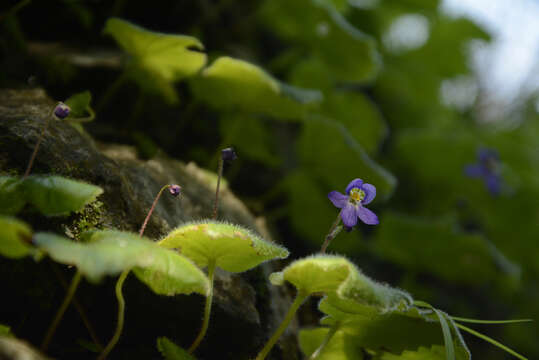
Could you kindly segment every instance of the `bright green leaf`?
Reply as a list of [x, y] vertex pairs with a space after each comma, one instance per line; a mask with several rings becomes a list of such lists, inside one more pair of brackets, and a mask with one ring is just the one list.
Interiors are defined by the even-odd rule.
[[110, 18], [105, 24], [104, 33], [113, 36], [117, 42], [131, 57], [127, 69], [128, 75], [134, 79], [141, 87], [153, 92], [161, 93], [170, 103], [178, 102], [177, 95], [172, 84], [186, 77], [196, 74], [206, 64], [206, 54], [191, 49], [203, 50], [203, 44], [197, 39], [190, 36], [166, 34], [149, 31], [119, 18]]
[[399, 354], [394, 354], [387, 352], [382, 353], [381, 355], [374, 358], [374, 360], [447, 360], [445, 352], [444, 347], [440, 346], [432, 346], [431, 348], [421, 347], [416, 351], [411, 351], [407, 350]]
[[315, 103], [321, 100], [321, 94], [317, 91], [312, 91], [295, 88], [281, 83], [259, 67], [245, 61], [228, 57], [220, 57], [204, 70], [198, 78], [193, 79], [191, 84], [196, 96], [213, 106], [220, 109], [237, 110], [252, 113], [268, 114], [277, 117], [291, 119], [301, 118], [306, 112], [309, 104]]
[[[321, 352], [316, 359], [319, 360], [363, 360], [363, 355], [361, 345], [356, 342], [343, 331], [337, 331]], [[299, 344], [302, 351], [308, 359], [315, 352], [327, 335], [329, 329], [325, 328], [316, 328], [314, 329], [304, 329], [299, 332]]]
[[157, 340], [157, 347], [159, 351], [163, 356], [167, 360], [197, 360], [185, 350], [174, 343], [166, 337], [159, 337]]
[[32, 236], [32, 231], [28, 225], [14, 218], [8, 217], [0, 216], [0, 255], [10, 258], [20, 258], [30, 254], [31, 248], [28, 244]]
[[24, 194], [26, 201], [34, 205], [39, 211], [45, 215], [64, 215], [74, 211], [79, 211], [86, 205], [94, 201], [97, 197], [103, 193], [103, 189], [97, 186], [82, 182], [58, 176], [30, 176], [23, 181]]
[[265, 261], [277, 258], [286, 258], [289, 253], [285, 248], [274, 243], [267, 241], [250, 231], [240, 226], [212, 221], [204, 221], [183, 225], [175, 229], [159, 242], [159, 245], [171, 249], [177, 249], [183, 255], [187, 257], [203, 268], [211, 262], [215, 262], [216, 266], [231, 272], [240, 272], [248, 270]]
[[88, 90], [80, 93], [73, 95], [66, 100], [65, 99], [65, 104], [70, 107], [70, 112], [67, 119], [74, 119], [78, 118], [85, 117], [92, 113], [90, 106], [91, 98], [91, 94]]
[[137, 234], [115, 231], [97, 231], [86, 234], [87, 243], [76, 242], [50, 233], [38, 233], [35, 237], [35, 243], [55, 261], [76, 266], [90, 281], [97, 281], [106, 275], [115, 275], [127, 269], [133, 269], [138, 278], [145, 283], [156, 293], [166, 295], [171, 295], [180, 293], [187, 294], [195, 292], [205, 295], [209, 288], [209, 281], [202, 271], [184, 257], [159, 246], [154, 242], [144, 238], [140, 238]]

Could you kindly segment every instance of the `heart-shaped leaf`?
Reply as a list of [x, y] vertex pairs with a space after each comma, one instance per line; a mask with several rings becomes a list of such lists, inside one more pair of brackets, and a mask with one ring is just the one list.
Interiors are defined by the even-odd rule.
[[133, 233], [106, 230], [93, 232], [84, 236], [88, 242], [76, 242], [57, 235], [46, 233], [37, 233], [34, 238], [36, 245], [46, 252], [55, 261], [66, 264], [74, 265], [91, 281], [97, 281], [106, 275], [115, 275], [125, 270], [132, 268], [139, 279], [149, 286], [156, 293], [165, 295], [184, 294], [195, 292], [206, 295], [209, 288], [209, 282], [204, 273], [185, 257], [161, 247], [154, 242]]
[[124, 20], [116, 18], [107, 19], [103, 32], [112, 36], [121, 47], [131, 56], [127, 69], [127, 74], [143, 88], [149, 91], [161, 94], [171, 103], [177, 102], [177, 95], [173, 83], [198, 72], [206, 64], [206, 54], [199, 52], [204, 48], [202, 43], [197, 39], [191, 36], [167, 34], [149, 31]]
[[319, 102], [322, 96], [318, 91], [304, 90], [280, 83], [261, 68], [245, 61], [228, 57], [220, 57], [204, 70], [198, 78], [193, 79], [191, 85], [197, 97], [217, 108], [228, 110], [240, 110], [244, 112], [266, 114], [281, 118], [300, 118], [305, 114], [309, 104]]
[[26, 256], [31, 252], [31, 248], [28, 243], [32, 235], [32, 231], [28, 225], [14, 218], [8, 217], [0, 216], [0, 255], [10, 258], [20, 258]]
[[159, 242], [160, 246], [171, 249], [177, 249], [183, 255], [191, 259], [198, 265], [203, 267], [213, 262], [218, 267], [231, 272], [240, 272], [248, 270], [265, 261], [277, 258], [286, 258], [289, 254], [288, 250], [281, 246], [263, 239], [249, 230], [237, 225], [212, 221], [204, 221], [179, 226]]

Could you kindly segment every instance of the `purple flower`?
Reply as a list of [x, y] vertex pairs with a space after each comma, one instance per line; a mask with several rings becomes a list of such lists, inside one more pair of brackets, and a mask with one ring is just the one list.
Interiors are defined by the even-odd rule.
[[70, 108], [70, 107], [62, 102], [59, 102], [55, 108], [54, 110], [54, 114], [57, 118], [62, 119], [66, 118], [69, 114], [71, 109]]
[[233, 148], [231, 147], [227, 148], [226, 148], [221, 151], [221, 154], [223, 161], [227, 161], [230, 162], [235, 160], [236, 158], [237, 160], [237, 155]]
[[170, 194], [175, 197], [177, 197], [181, 192], [181, 187], [179, 185], [173, 184], [174, 185], [170, 185], [168, 189]]
[[502, 180], [500, 174], [500, 161], [498, 152], [496, 150], [485, 148], [480, 148], [477, 153], [477, 163], [467, 165], [464, 170], [465, 175], [472, 178], [481, 178], [483, 179], [488, 190], [492, 195], [497, 195], [501, 192]]
[[351, 228], [357, 224], [359, 217], [365, 224], [374, 225], [380, 224], [377, 215], [363, 206], [370, 203], [376, 197], [376, 189], [374, 185], [365, 183], [361, 179], [357, 178], [350, 182], [346, 188], [346, 196], [337, 191], [333, 191], [328, 194], [328, 197], [333, 204], [338, 208], [342, 209], [340, 214], [343, 222], [346, 228]]

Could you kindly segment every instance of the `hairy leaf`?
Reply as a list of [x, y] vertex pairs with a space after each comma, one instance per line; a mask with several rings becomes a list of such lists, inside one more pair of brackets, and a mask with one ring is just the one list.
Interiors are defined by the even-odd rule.
[[214, 221], [203, 221], [183, 225], [175, 229], [159, 242], [160, 246], [171, 249], [176, 249], [183, 255], [189, 258], [202, 267], [211, 262], [215, 262], [216, 266], [231, 272], [240, 272], [248, 270], [265, 261], [277, 258], [286, 258], [289, 253], [285, 248], [274, 243], [267, 241], [250, 231], [240, 226]]

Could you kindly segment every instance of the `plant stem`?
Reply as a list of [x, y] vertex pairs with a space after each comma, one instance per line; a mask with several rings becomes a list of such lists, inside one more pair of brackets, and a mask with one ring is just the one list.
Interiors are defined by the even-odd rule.
[[296, 297], [285, 317], [275, 332], [262, 349], [257, 356], [255, 360], [263, 360], [267, 355], [286, 329], [291, 321], [294, 317], [297, 310], [308, 297], [310, 295], [299, 292]]
[[52, 117], [54, 112], [54, 108], [51, 113], [46, 117], [45, 122], [41, 131], [41, 133], [35, 146], [32, 154], [30, 158], [25, 172], [23, 176], [23, 180], [28, 177], [32, 168], [35, 159], [40, 145], [44, 138], [46, 129], [47, 129], [50, 117]]
[[212, 218], [214, 221], [217, 217], [218, 209], [219, 195], [220, 183], [223, 171], [224, 163], [224, 159], [223, 161], [222, 156], [219, 160], [218, 171], [218, 177], [217, 181], [215, 198], [213, 210]]
[[208, 276], [210, 284], [209, 294], [207, 295], [205, 305], [203, 321], [202, 326], [198, 335], [193, 344], [189, 347], [188, 351], [191, 355], [197, 348], [203, 339], [207, 331], [209, 324], [213, 296], [214, 280], [214, 276], [216, 265], [214, 260], [208, 264]]
[[111, 351], [117, 343], [123, 330], [125, 310], [125, 301], [122, 292], [122, 288], [123, 284], [127, 277], [131, 269], [128, 269], [123, 271], [117, 281], [115, 289], [116, 295], [118, 302], [118, 320], [116, 329], [114, 334], [112, 338], [97, 359], [98, 360], [104, 360]]
[[326, 250], [330, 243], [335, 237], [338, 233], [339, 232], [336, 233], [335, 231], [341, 220], [341, 213], [339, 213], [336, 219], [332, 225], [328, 233], [325, 238], [325, 240], [321, 248], [320, 253], [323, 254], [327, 251]]
[[150, 218], [161, 195], [164, 190], [169, 188], [170, 187], [169, 183], [161, 188], [154, 200], [152, 205], [142, 225], [139, 232], [139, 236], [142, 237], [144, 233], [145, 229]]
[[329, 330], [319, 347], [316, 350], [310, 357], [309, 360], [313, 360], [317, 358], [327, 345], [335, 334], [340, 326], [340, 322], [336, 322]]
[[70, 284], [67, 292], [64, 299], [53, 320], [49, 327], [43, 340], [41, 346], [41, 351], [46, 352], [49, 344], [58, 326], [74, 295], [82, 277], [81, 272], [77, 270]]

